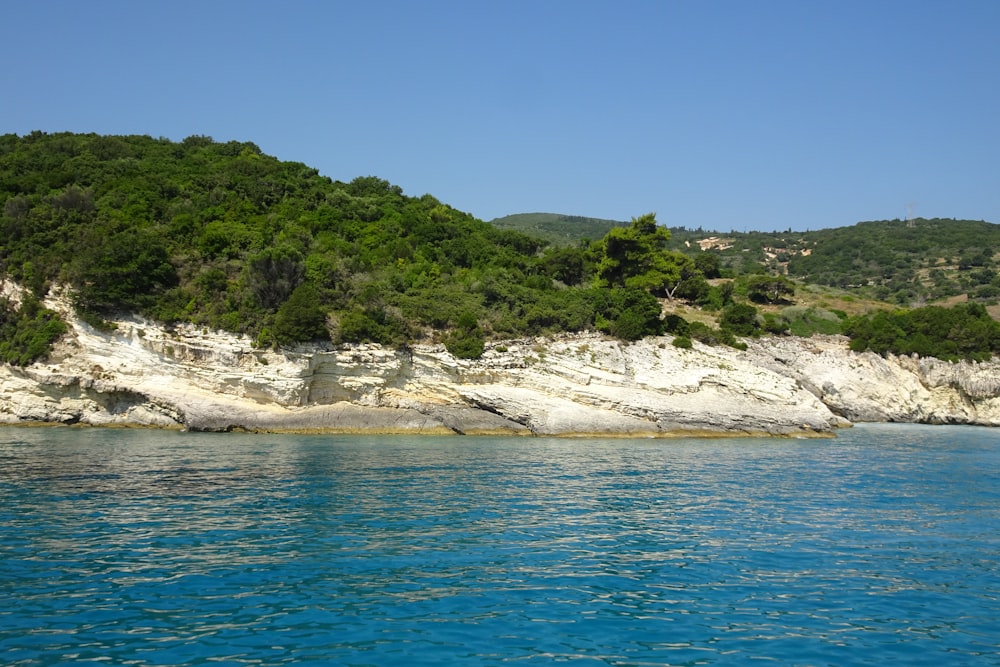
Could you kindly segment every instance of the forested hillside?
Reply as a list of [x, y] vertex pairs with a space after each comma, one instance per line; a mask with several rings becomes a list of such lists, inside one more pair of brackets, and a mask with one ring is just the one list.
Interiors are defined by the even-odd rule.
[[[479, 357], [489, 339], [597, 329], [627, 341], [664, 332], [675, 333], [674, 345], [691, 346], [691, 340], [739, 345], [736, 335], [872, 332], [850, 324], [846, 298], [796, 303], [803, 286], [785, 274], [835, 286], [903, 280], [912, 288], [949, 285], [954, 273], [977, 289], [975, 297], [990, 299], [996, 286], [995, 225], [955, 223], [934, 231], [943, 260], [901, 260], [909, 227], [878, 236], [887, 223], [872, 223], [870, 240], [852, 242], [850, 230], [807, 233], [718, 235], [661, 226], [651, 213], [625, 223], [561, 216], [559, 232], [602, 233], [589, 241], [555, 242], [483, 222], [428, 195], [413, 197], [383, 179], [364, 175], [347, 183], [331, 180], [306, 165], [265, 155], [255, 144], [192, 136], [179, 142], [148, 137], [36, 132], [26, 136], [0, 135], [0, 279], [10, 279], [31, 290], [18, 304], [0, 300], [0, 361], [24, 365], [43, 356], [66, 327], [40, 303], [52, 287], [68, 287], [78, 314], [99, 328], [114, 314], [133, 311], [168, 324], [183, 322], [247, 334], [260, 346], [279, 346], [308, 341], [371, 342], [401, 346], [428, 340], [443, 342], [457, 357]], [[973, 325], [968, 344], [944, 353], [965, 356], [1000, 351], [995, 321]], [[850, 270], [846, 279], [835, 271], [838, 265]], [[979, 320], [986, 312], [977, 310], [966, 315]], [[877, 339], [872, 348], [892, 352]], [[939, 350], [929, 341], [920, 350]]]
[[507, 229], [522, 232], [559, 246], [576, 245], [603, 238], [612, 228], [627, 226], [628, 222], [569, 215], [546, 213], [526, 213], [506, 216], [492, 220], [491, 224], [501, 229]]
[[1000, 281], [996, 269], [1000, 260], [1000, 225], [979, 221], [920, 218], [908, 221], [900, 220], [862, 223], [849, 227], [811, 232], [788, 250], [788, 273], [811, 282], [844, 287], [857, 286], [871, 288], [872, 295], [903, 305], [917, 304], [964, 294], [974, 299], [993, 300], [1000, 296]]
[[[409, 197], [398, 187], [376, 177], [360, 177], [348, 183], [335, 182], [300, 163], [278, 161], [251, 143], [220, 143], [197, 135], [178, 142], [144, 136], [109, 136], [37, 133], [0, 136], [0, 271], [42, 297], [54, 285], [71, 285], [77, 310], [98, 325], [110, 312], [137, 311], [164, 322], [189, 322], [252, 335], [262, 346], [312, 340], [369, 341], [400, 345], [430, 337], [442, 339], [457, 352], [474, 357], [486, 338], [595, 328], [631, 338], [661, 331], [656, 291], [595, 278], [602, 249], [546, 249], [543, 241], [516, 232], [500, 230], [429, 196]], [[27, 325], [7, 314], [8, 340]]]
[[[1000, 297], [1000, 225], [981, 221], [915, 218], [911, 220], [865, 221], [848, 227], [801, 232], [715, 231], [669, 226], [671, 237], [668, 248], [695, 255], [702, 251], [715, 253], [724, 274], [733, 277], [762, 270], [785, 274], [804, 282], [842, 288], [858, 295], [902, 306], [911, 307], [964, 295], [985, 303], [996, 302]], [[493, 222], [504, 228], [527, 233], [539, 233], [568, 245], [604, 236], [594, 234], [596, 222], [603, 223], [608, 231], [616, 222], [553, 214], [525, 214], [508, 216]]]

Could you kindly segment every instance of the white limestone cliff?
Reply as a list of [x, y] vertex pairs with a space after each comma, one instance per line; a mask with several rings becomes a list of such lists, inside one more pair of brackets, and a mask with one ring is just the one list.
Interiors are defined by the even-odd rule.
[[73, 318], [65, 302], [53, 298], [48, 305], [61, 311], [72, 329], [48, 360], [22, 369], [0, 365], [0, 423], [44, 422], [150, 426], [221, 430], [645, 436], [732, 434], [810, 435], [828, 432], [856, 421], [895, 421], [1000, 425], [1000, 362], [951, 364], [932, 359], [888, 358], [850, 352], [842, 338], [773, 338], [751, 341], [748, 351], [699, 345], [687, 351], [673, 346], [669, 336], [627, 344], [592, 333], [515, 341], [489, 346], [481, 360], [456, 360], [439, 345], [418, 345], [400, 352], [369, 344], [342, 348], [306, 346], [280, 352], [255, 349], [247, 338], [185, 326], [170, 329], [135, 318], [116, 321], [114, 332], [100, 332]]

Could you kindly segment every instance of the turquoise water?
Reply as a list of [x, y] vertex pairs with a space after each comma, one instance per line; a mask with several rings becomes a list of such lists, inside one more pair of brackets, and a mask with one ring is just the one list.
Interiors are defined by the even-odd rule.
[[0, 428], [0, 661], [8, 665], [315, 665], [532, 664], [625, 665], [1000, 665], [1000, 430], [880, 425], [852, 428], [832, 440], [741, 439], [643, 440], [287, 436], [54, 428]]

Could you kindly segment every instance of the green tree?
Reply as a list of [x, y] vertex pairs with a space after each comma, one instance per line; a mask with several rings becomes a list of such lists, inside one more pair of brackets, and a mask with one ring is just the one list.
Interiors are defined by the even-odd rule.
[[674, 283], [665, 287], [666, 295], [671, 301], [676, 298], [696, 303], [703, 303], [707, 301], [710, 290], [710, 286], [703, 274], [697, 267], [695, 262], [685, 257], [680, 263], [680, 272], [679, 279]]
[[274, 310], [287, 298], [303, 279], [305, 274], [305, 266], [301, 254], [288, 244], [265, 249], [249, 260], [246, 270], [246, 284], [260, 305], [267, 310]]
[[632, 219], [629, 227], [615, 227], [595, 246], [599, 257], [596, 269], [599, 285], [606, 287], [622, 287], [643, 289], [656, 294], [667, 294], [668, 289], [673, 290], [682, 279], [682, 270], [686, 263], [691, 262], [690, 258], [667, 249], [671, 233], [666, 229], [658, 226], [653, 212]]
[[278, 308], [271, 331], [276, 342], [282, 344], [315, 340], [329, 337], [326, 325], [326, 313], [320, 306], [320, 297], [315, 287], [309, 283], [303, 283], [296, 288], [285, 302]]
[[703, 251], [694, 256], [694, 263], [696, 268], [700, 271], [704, 278], [709, 279], [717, 278], [721, 277], [721, 262], [719, 256], [716, 252], [708, 251]]
[[578, 247], [571, 246], [554, 248], [545, 253], [543, 261], [546, 272], [551, 276], [569, 286], [580, 285], [585, 279], [587, 268], [584, 250]]
[[793, 283], [783, 276], [757, 275], [749, 278], [747, 285], [747, 292], [750, 299], [758, 303], [789, 303], [788, 297], [794, 294], [795, 290]]
[[459, 316], [454, 330], [445, 339], [444, 343], [447, 350], [456, 357], [462, 359], [477, 359], [481, 357], [485, 349], [485, 338], [484, 333], [473, 313], [466, 311]]
[[103, 237], [91, 236], [82, 245], [76, 264], [77, 306], [89, 312], [106, 312], [118, 309], [142, 309], [152, 304], [155, 294], [178, 283], [176, 271], [169, 261], [165, 243], [159, 237], [139, 229], [126, 229]]
[[757, 309], [751, 305], [743, 303], [733, 303], [723, 308], [719, 323], [721, 329], [729, 331], [736, 335], [743, 336], [757, 336], [760, 332], [760, 326]]

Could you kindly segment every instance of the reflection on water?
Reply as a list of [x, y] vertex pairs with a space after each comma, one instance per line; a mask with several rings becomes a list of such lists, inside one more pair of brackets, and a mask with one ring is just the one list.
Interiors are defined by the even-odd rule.
[[0, 647], [10, 664], [40, 665], [102, 660], [117, 664], [416, 664], [580, 661], [589, 664], [743, 664], [758, 657], [791, 664], [997, 664], [1000, 609], [1000, 436], [991, 430], [870, 426], [847, 431], [835, 440], [600, 440], [261, 436], [87, 429], [0, 429], [0, 596]]

